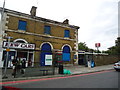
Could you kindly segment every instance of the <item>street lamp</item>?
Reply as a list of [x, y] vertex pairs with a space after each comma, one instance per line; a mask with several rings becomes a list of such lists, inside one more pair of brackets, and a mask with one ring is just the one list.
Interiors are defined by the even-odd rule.
[[10, 39], [14, 38], [12, 37], [7, 37], [8, 41], [8, 45], [6, 50], [7, 52], [5, 63], [4, 75], [3, 78], [8, 78], [6, 75], [7, 68], [8, 64], [7, 66], [9, 54], [10, 48], [9, 50], [10, 44]]

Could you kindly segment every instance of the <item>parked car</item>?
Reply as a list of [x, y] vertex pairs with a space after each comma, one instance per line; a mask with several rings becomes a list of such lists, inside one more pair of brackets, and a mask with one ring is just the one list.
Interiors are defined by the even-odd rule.
[[120, 71], [120, 61], [114, 64], [114, 68], [116, 71]]

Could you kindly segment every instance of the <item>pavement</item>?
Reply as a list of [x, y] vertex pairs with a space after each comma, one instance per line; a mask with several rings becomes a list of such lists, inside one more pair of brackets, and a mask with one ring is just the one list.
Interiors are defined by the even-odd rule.
[[34, 67], [30, 67], [26, 68], [26, 71], [24, 77], [21, 73], [17, 73], [16, 78], [12, 77], [11, 72], [12, 74], [12, 69], [7, 69], [7, 71], [6, 76], [9, 78], [2, 79], [2, 76], [5, 74], [1, 73], [5, 70], [3, 69], [0, 70], [1, 76], [0, 75], [1, 79], [0, 77], [0, 82], [15, 81], [22, 80], [37, 79], [40, 78], [38, 79], [42, 78], [46, 78], [59, 77], [63, 77], [67, 75], [72, 75], [83, 74], [87, 73], [96, 72], [107, 70], [111, 70], [114, 69], [113, 66], [113, 64], [109, 64], [111, 65], [107, 65], [97, 66], [93, 68], [86, 67], [82, 65], [64, 65], [64, 69], [70, 70], [71, 74], [58, 74], [59, 68], [57, 67], [56, 66], [55, 71], [54, 76], [52, 71], [48, 71], [48, 74], [47, 75], [43, 75], [43, 72], [40, 71], [40, 67], [38, 68]]

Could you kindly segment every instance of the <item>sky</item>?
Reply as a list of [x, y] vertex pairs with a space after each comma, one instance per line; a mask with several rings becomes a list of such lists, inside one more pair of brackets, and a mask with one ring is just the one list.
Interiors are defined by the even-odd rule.
[[[100, 46], [99, 50], [106, 50], [110, 47], [115, 45], [115, 40], [117, 39], [118, 35], [118, 4], [119, 0], [5, 0], [6, 1], [5, 6], [5, 8], [29, 14], [32, 6], [36, 6], [37, 8], [37, 16], [57, 21], [62, 22], [66, 19], [69, 19], [69, 24], [79, 26], [80, 28], [78, 31], [78, 42], [85, 42], [88, 47], [96, 50], [95, 43], [101, 43], [101, 48]], [[4, 6], [3, 5], [3, 2], [4, 0], [0, 0], [0, 7]]]

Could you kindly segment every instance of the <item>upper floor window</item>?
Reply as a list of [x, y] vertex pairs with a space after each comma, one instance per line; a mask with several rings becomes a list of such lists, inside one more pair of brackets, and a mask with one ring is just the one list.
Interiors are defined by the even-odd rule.
[[64, 37], [65, 37], [69, 38], [70, 36], [70, 31], [69, 30], [65, 30], [64, 33]]
[[18, 30], [21, 30], [26, 31], [27, 22], [25, 21], [19, 20], [18, 26]]
[[51, 34], [51, 27], [49, 26], [44, 26], [44, 33], [47, 34]]

